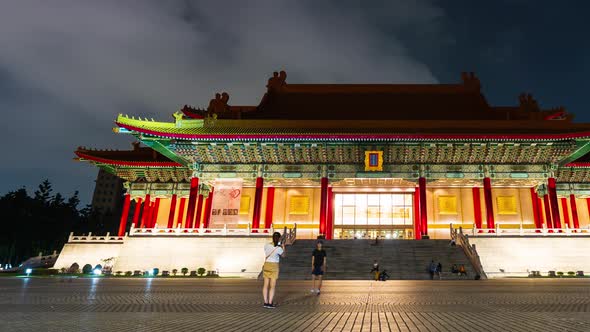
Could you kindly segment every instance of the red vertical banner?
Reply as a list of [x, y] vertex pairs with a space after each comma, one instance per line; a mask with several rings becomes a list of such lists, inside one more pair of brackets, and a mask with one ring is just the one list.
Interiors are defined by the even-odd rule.
[[260, 228], [261, 209], [263, 193], [263, 177], [256, 177], [256, 183], [254, 199], [253, 213], [252, 224], [253, 232], [256, 233], [258, 232], [257, 228]]
[[161, 198], [156, 198], [155, 201], [153, 208], [153, 209], [151, 212], [151, 219], [150, 226], [151, 228], [155, 228], [157, 223], [159, 208]]
[[577, 209], [576, 198], [574, 194], [570, 194], [570, 203], [572, 214], [573, 228], [578, 229], [579, 227], [579, 221]]
[[548, 180], [548, 192], [550, 201], [552, 216], [553, 227], [557, 229], [562, 229], [560, 218], [559, 210], [559, 206], [556, 187], [556, 182], [555, 178], [551, 177]]
[[569, 228], [571, 228], [571, 226], [569, 216], [569, 210], [567, 200], [567, 198], [561, 198], [560, 200], [563, 213], [564, 224]]
[[319, 214], [320, 212], [319, 221], [319, 230], [320, 236], [325, 236], [326, 232], [326, 212], [327, 202], [326, 200], [327, 196], [328, 178], [326, 177], [322, 177], [321, 180], [320, 197], [320, 201]]
[[420, 200], [420, 193], [418, 188], [416, 188], [414, 192], [413, 198], [414, 230], [414, 236], [416, 240], [421, 239], [421, 233], [422, 235], [421, 227], [420, 208], [419, 204]]
[[267, 188], [266, 204], [265, 219], [265, 223], [264, 228], [268, 229], [272, 227], [273, 218], [274, 200], [275, 189], [274, 187], [271, 187]]
[[120, 224], [118, 234], [118, 236], [124, 236], [125, 234], [126, 227], [129, 213], [130, 201], [130, 195], [125, 193], [124, 197], [123, 208], [120, 220]]
[[485, 177], [483, 183], [484, 181], [484, 199], [486, 211], [486, 225], [488, 229], [495, 229], [495, 224], [493, 206], [491, 180], [489, 177]]
[[423, 236], [428, 234], [428, 226], [427, 209], [426, 196], [427, 198], [426, 191], [426, 179], [423, 177], [419, 177], [419, 197], [420, 217], [421, 231]]
[[133, 219], [132, 224], [134, 228], [137, 228], [138, 227], [139, 219], [141, 211], [142, 203], [142, 199], [140, 196], [137, 200], [135, 205]]
[[546, 222], [547, 228], [552, 229], [553, 227], [551, 209], [549, 199], [549, 194], [548, 196], [547, 194], [543, 196], [544, 206]]
[[182, 225], [182, 222], [184, 218], [184, 211], [186, 203], [186, 199], [187, 198], [183, 197], [180, 199], [179, 212], [178, 210], [177, 223], [177, 227]]
[[201, 194], [199, 194], [197, 202], [195, 221], [195, 228], [200, 228], [201, 226], [201, 221], [203, 206], [203, 195]]
[[327, 230], [326, 239], [330, 240], [333, 239], [333, 212], [334, 208], [333, 203], [334, 202], [333, 191], [332, 187], [328, 187], [327, 194], [327, 201], [326, 222], [327, 226], [326, 228]]
[[174, 224], [174, 219], [176, 206], [177, 196], [176, 194], [173, 194], [171, 198], [170, 204], [170, 208], [168, 218], [167, 228], [173, 228]]
[[148, 193], [145, 197], [145, 201], [144, 202], [142, 215], [141, 220], [141, 228], [145, 228], [147, 224], [149, 221], [148, 216], [149, 218], [149, 211], [151, 202], [150, 200], [150, 196]]
[[211, 216], [212, 202], [214, 191], [214, 187], [211, 187], [209, 194], [205, 201], [205, 214], [203, 224], [204, 222], [204, 228], [209, 228], [210, 218]]
[[478, 230], [482, 228], [482, 222], [481, 205], [480, 188], [478, 187], [473, 187], [472, 190], [472, 195], [474, 211], [474, 222], [475, 226]]
[[185, 222], [185, 228], [193, 228], [193, 222], [195, 211], [196, 204], [198, 193], [198, 189], [199, 181], [198, 177], [192, 177], [190, 183], [189, 199], [186, 217]]
[[542, 224], [539, 213], [539, 209], [538, 205], [539, 201], [538, 196], [536, 192], [534, 187], [531, 187], [530, 190], [531, 194], [532, 206], [535, 228], [537, 228], [536, 232], [540, 232], [539, 228], [542, 228]]

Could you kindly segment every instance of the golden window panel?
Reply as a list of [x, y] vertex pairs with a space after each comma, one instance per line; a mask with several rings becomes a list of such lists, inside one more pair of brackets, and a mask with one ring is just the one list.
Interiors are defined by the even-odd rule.
[[518, 213], [517, 208], [517, 201], [515, 196], [497, 196], [496, 199], [497, 207], [499, 216], [500, 215], [514, 215]]
[[289, 214], [292, 215], [305, 215], [309, 214], [309, 196], [291, 196], [290, 199]]
[[442, 195], [438, 196], [438, 202], [439, 214], [444, 215], [454, 215], [458, 214], [457, 209], [457, 197], [453, 195]]
[[239, 214], [242, 215], [247, 215], [249, 214], [250, 202], [250, 196], [246, 195], [242, 195], [241, 198], [240, 203]]

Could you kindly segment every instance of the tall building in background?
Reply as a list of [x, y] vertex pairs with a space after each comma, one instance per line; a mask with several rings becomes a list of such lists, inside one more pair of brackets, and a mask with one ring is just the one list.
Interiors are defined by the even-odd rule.
[[124, 192], [123, 184], [124, 180], [117, 176], [108, 172], [100, 168], [95, 183], [96, 183], [92, 199], [92, 209], [102, 214], [112, 214], [120, 210]]

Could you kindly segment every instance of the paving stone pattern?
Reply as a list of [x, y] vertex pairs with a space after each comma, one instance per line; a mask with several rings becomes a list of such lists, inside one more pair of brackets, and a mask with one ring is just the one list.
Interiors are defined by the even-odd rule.
[[511, 279], [478, 281], [436, 280], [374, 282], [370, 281], [327, 281], [320, 296], [311, 295], [309, 281], [279, 280], [276, 309], [264, 309], [261, 305], [261, 283], [255, 280], [233, 279], [106, 279], [0, 278], [0, 331], [430, 331], [590, 331], [590, 279]]

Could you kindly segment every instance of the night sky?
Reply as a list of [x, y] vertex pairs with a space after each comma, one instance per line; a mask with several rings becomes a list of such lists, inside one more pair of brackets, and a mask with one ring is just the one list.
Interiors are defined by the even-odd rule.
[[171, 114], [185, 104], [205, 107], [216, 92], [227, 91], [233, 105], [256, 105], [264, 94], [267, 80], [275, 70], [286, 69], [290, 83], [459, 83], [461, 71], [474, 71], [481, 81], [488, 101], [495, 105], [515, 105], [521, 92], [531, 92], [543, 107], [565, 106], [580, 121], [590, 121], [587, 98], [590, 73], [590, 51], [587, 1], [416, 1], [320, 1], [275, 1], [81, 1], [47, 1], [5, 0], [0, 3], [0, 131], [3, 151], [0, 166], [0, 195], [23, 186], [32, 191], [45, 177], [52, 181], [56, 190], [68, 195], [79, 189], [83, 203], [89, 202], [97, 169], [91, 165], [72, 161], [77, 146], [128, 149], [132, 137], [112, 133], [113, 121], [119, 113], [146, 116], [168, 121], [172, 120]]

